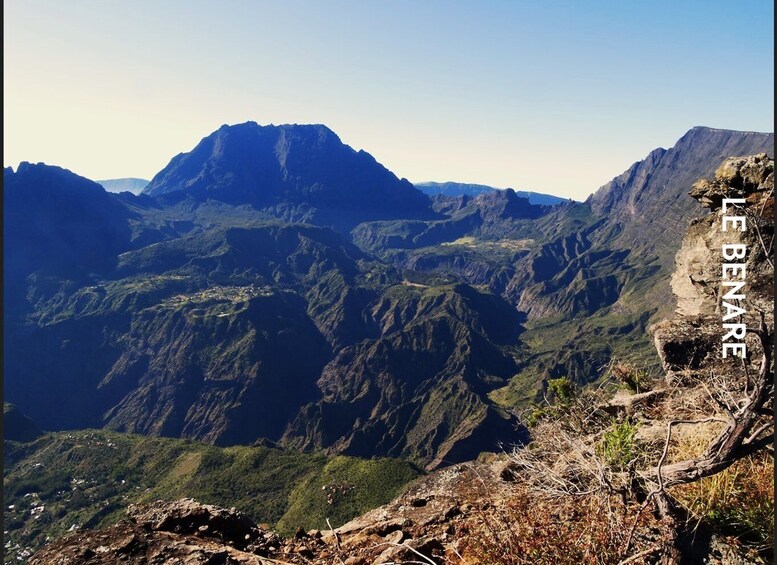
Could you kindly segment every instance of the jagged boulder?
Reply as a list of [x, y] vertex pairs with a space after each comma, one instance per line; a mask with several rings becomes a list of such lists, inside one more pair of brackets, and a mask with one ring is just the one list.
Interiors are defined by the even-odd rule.
[[705, 207], [715, 210], [721, 207], [723, 198], [730, 198], [745, 197], [765, 190], [773, 186], [774, 180], [774, 163], [765, 152], [755, 155], [727, 158], [716, 171], [714, 180], [701, 179], [694, 184], [689, 194]]
[[181, 565], [228, 564], [265, 565], [278, 562], [267, 559], [206, 539], [171, 535], [154, 531], [148, 532], [128, 522], [122, 522], [106, 530], [82, 532], [69, 536], [44, 548], [33, 556], [29, 561], [29, 565], [112, 565], [122, 563], [175, 563]]
[[129, 505], [127, 513], [130, 520], [146, 530], [171, 532], [184, 535], [194, 535], [199, 537], [214, 538], [239, 548], [244, 548], [261, 535], [261, 530], [244, 514], [233, 508], [228, 510], [212, 505], [201, 504], [190, 498], [169, 502], [159, 502], [149, 505]]
[[182, 565], [228, 564], [265, 565], [285, 562], [269, 556], [287, 553], [299, 556], [312, 556], [315, 549], [327, 559], [326, 547], [319, 539], [308, 536], [285, 540], [273, 532], [260, 528], [240, 511], [200, 503], [192, 499], [182, 499], [175, 501], [159, 501], [144, 505], [130, 505], [127, 510], [128, 518], [106, 529], [97, 531], [78, 531], [45, 547], [30, 559], [30, 565], [88, 564], [110, 565], [118, 563], [174, 563]]

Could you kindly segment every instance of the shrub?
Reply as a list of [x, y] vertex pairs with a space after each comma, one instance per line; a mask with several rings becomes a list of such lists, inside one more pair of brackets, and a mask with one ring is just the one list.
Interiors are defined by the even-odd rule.
[[569, 378], [564, 377], [548, 380], [548, 389], [556, 405], [563, 407], [569, 405], [574, 398], [576, 393], [576, 386]]
[[536, 404], [534, 404], [524, 417], [525, 423], [529, 428], [535, 427], [540, 421], [542, 419], [547, 416], [547, 410], [543, 408]]
[[598, 448], [599, 453], [609, 465], [617, 469], [625, 469], [636, 456], [635, 442], [634, 440], [638, 426], [627, 421], [620, 422], [614, 421], [612, 427], [604, 433]]

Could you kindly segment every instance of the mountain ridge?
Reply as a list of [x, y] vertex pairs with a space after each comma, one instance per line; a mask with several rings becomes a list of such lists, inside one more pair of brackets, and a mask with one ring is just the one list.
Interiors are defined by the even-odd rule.
[[[439, 195], [443, 196], [454, 197], [466, 195], [469, 196], [476, 196], [498, 190], [509, 190], [504, 188], [499, 188], [486, 185], [469, 183], [460, 183], [451, 181], [441, 182], [429, 182], [419, 182], [413, 183], [416, 188], [431, 196]], [[554, 205], [569, 201], [569, 199], [543, 193], [528, 191], [509, 189], [514, 191], [520, 197], [528, 198], [529, 202], [536, 205]]]
[[[689, 189], [687, 168], [698, 178], [713, 174], [721, 152], [771, 150], [774, 134], [746, 134], [694, 129], [668, 150], [656, 150], [585, 201], [540, 207], [510, 190], [432, 200], [361, 152], [354, 151], [324, 126], [281, 128], [250, 123], [223, 127], [203, 139], [191, 152], [177, 155], [140, 196], [110, 193], [91, 181], [55, 167], [25, 165], [20, 172], [5, 170], [7, 307], [6, 349], [17, 353], [4, 359], [8, 399], [46, 429], [55, 430], [88, 426], [195, 438], [223, 445], [266, 439], [299, 448], [356, 454], [402, 456], [428, 468], [472, 458], [480, 446], [525, 441], [518, 413], [543, 394], [549, 379], [567, 376], [582, 384], [597, 379], [612, 358], [633, 354], [646, 363], [658, 362], [643, 329], [661, 308], [672, 307], [668, 284], [673, 222], [692, 218], [693, 207], [674, 205]], [[648, 221], [636, 221], [631, 211], [648, 210]]]
[[118, 193], [126, 191], [136, 195], [140, 194], [150, 181], [146, 179], [131, 177], [106, 179], [95, 181], [108, 191]]

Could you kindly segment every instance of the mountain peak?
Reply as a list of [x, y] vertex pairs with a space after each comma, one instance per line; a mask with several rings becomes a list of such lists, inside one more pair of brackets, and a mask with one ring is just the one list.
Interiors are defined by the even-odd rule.
[[[775, 134], [720, 129], [698, 126], [689, 130], [669, 149], [658, 148], [650, 152], [646, 158], [635, 163], [623, 173], [610, 181], [589, 197], [588, 201], [594, 214], [608, 217], [610, 221], [621, 225], [620, 238], [631, 246], [644, 245], [652, 248], [657, 254], [672, 258], [678, 238], [674, 225], [702, 212], [700, 205], [686, 197], [689, 188], [697, 178], [712, 178], [718, 164], [727, 157], [755, 154], [773, 150]], [[643, 238], [642, 233], [649, 233], [651, 225], [659, 225], [664, 227], [649, 242]]]
[[[728, 145], [740, 143], [744, 140], [749, 140], [758, 139], [774, 134], [766, 132], [744, 131], [734, 130], [704, 126], [695, 126], [690, 129], [678, 140], [673, 149], [682, 148], [690, 144], [703, 143], [711, 145]], [[722, 158], [727, 155], [721, 155]]]
[[708, 126], [700, 126], [693, 126], [686, 134], [687, 135], [693, 132], [700, 133], [719, 133], [742, 134], [749, 134], [762, 135], [770, 133], [768, 132], [764, 132], [745, 130], [734, 130], [722, 128], [716, 128]]
[[[16, 179], [21, 186], [34, 185], [40, 185], [44, 187], [53, 187], [55, 191], [85, 191], [95, 193], [102, 193], [106, 192], [99, 184], [62, 167], [51, 165], [41, 162], [33, 163], [21, 161], [15, 172], [12, 167], [5, 167], [4, 172], [4, 180]], [[12, 189], [16, 188], [17, 183], [13, 183]]]
[[237, 205], [248, 205], [288, 219], [335, 225], [349, 229], [362, 221], [431, 215], [430, 200], [405, 180], [401, 180], [364, 151], [356, 151], [342, 142], [332, 130], [321, 124], [258, 125], [255, 121], [223, 126], [201, 140], [193, 150], [174, 157], [168, 165], [153, 178], [143, 193], [173, 201], [188, 198], [200, 203], [210, 199]]
[[213, 133], [241, 130], [279, 130], [289, 132], [307, 132], [334, 136], [339, 142], [339, 137], [327, 126], [323, 124], [300, 124], [296, 123], [274, 124], [270, 123], [265, 125], [260, 124], [252, 120], [235, 124], [223, 124]]

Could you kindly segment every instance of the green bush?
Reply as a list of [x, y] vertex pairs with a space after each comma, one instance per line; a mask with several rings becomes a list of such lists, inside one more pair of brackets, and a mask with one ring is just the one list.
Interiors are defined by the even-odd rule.
[[525, 416], [525, 424], [529, 427], [535, 427], [539, 422], [541, 420], [547, 416], [548, 414], [547, 410], [543, 408], [536, 404], [535, 403]]
[[563, 407], [569, 405], [577, 393], [575, 384], [568, 377], [559, 377], [561, 378], [551, 379], [548, 382], [548, 389], [556, 405]]
[[619, 422], [613, 421], [612, 427], [604, 433], [602, 440], [599, 446], [599, 453], [605, 460], [608, 464], [617, 469], [625, 469], [636, 456], [636, 448], [634, 439], [637, 431], [637, 426], [627, 421]]

